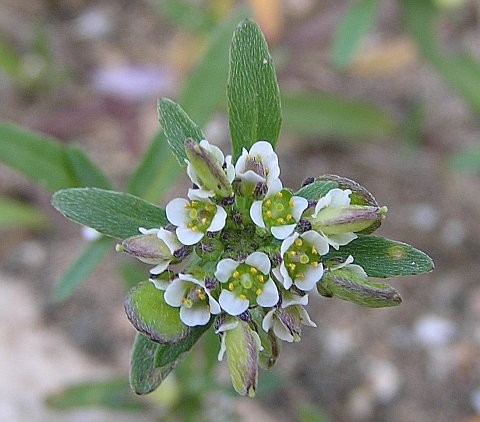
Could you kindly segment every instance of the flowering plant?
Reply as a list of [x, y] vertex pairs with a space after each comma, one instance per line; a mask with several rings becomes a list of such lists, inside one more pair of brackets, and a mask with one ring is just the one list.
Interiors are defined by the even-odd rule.
[[433, 269], [431, 258], [411, 246], [371, 235], [380, 225], [387, 212], [364, 187], [346, 178], [330, 175], [306, 179], [298, 191], [284, 187], [280, 179], [279, 161], [274, 149], [280, 131], [281, 119], [279, 93], [274, 69], [263, 35], [256, 24], [247, 19], [237, 27], [230, 50], [230, 69], [227, 93], [233, 154], [225, 156], [221, 150], [208, 142], [200, 129], [178, 105], [167, 99], [159, 100], [159, 118], [171, 149], [193, 183], [185, 198], [175, 198], [163, 209], [131, 195], [94, 188], [68, 189], [57, 192], [53, 198], [53, 205], [69, 218], [109, 236], [122, 239], [116, 248], [151, 265], [148, 281], [141, 282], [129, 292], [125, 302], [126, 314], [138, 333], [133, 349], [130, 382], [135, 393], [144, 394], [155, 389], [207, 329], [214, 330], [220, 338], [219, 360], [226, 354], [233, 385], [238, 394], [253, 396], [256, 390], [258, 367], [270, 368], [277, 360], [281, 341], [291, 342], [300, 340], [302, 325], [316, 327], [305, 307], [316, 292], [325, 297], [336, 297], [369, 307], [386, 307], [399, 305], [402, 299], [393, 287], [368, 279], [417, 274]]

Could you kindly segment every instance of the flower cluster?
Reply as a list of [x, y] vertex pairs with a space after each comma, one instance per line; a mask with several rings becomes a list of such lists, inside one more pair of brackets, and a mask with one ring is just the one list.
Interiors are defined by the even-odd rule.
[[193, 184], [185, 198], [175, 198], [166, 205], [166, 215], [170, 224], [164, 227], [141, 229], [139, 235], [126, 239], [116, 248], [155, 266], [150, 270], [150, 280], [162, 291], [165, 304], [178, 308], [181, 321], [189, 327], [202, 326], [214, 322], [215, 330], [221, 337], [220, 359], [226, 351], [234, 388], [240, 393], [252, 395], [255, 390], [258, 365], [271, 366], [262, 359], [261, 351], [270, 351], [271, 360], [279, 340], [291, 342], [300, 340], [301, 325], [316, 326], [305, 309], [312, 292], [326, 293], [320, 285], [326, 273], [333, 284], [339, 271], [365, 274], [360, 266], [352, 264], [353, 259], [350, 255], [347, 260], [335, 256], [335, 251], [357, 238], [356, 233], [372, 227], [383, 219], [386, 209], [375, 204], [352, 202], [353, 190], [339, 184], [315, 196], [314, 189], [307, 196], [301, 190], [296, 194], [282, 185], [278, 158], [269, 142], [259, 140], [248, 150], [244, 149], [236, 164], [218, 148], [203, 140], [199, 143], [189, 139], [185, 143], [187, 173]]

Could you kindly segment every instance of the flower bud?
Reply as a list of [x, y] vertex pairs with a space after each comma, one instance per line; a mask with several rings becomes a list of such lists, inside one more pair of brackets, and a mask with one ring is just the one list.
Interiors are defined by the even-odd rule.
[[151, 233], [131, 237], [124, 240], [116, 246], [116, 250], [120, 252], [124, 252], [135, 257], [148, 264], [157, 264], [162, 261], [169, 260], [173, 258], [171, 251], [165, 242], [157, 237], [155, 233]]
[[211, 191], [221, 197], [227, 197], [232, 195], [232, 188], [222, 167], [223, 163], [219, 163], [213, 156], [212, 154], [192, 139], [187, 139], [184, 144], [186, 154], [188, 158], [189, 164], [193, 169], [196, 175], [196, 177], [201, 183], [201, 187]]
[[345, 267], [340, 269], [325, 271], [321, 280], [317, 285], [317, 290], [324, 296], [335, 296], [340, 298], [363, 306], [375, 308], [397, 306], [402, 302], [401, 295], [391, 286], [387, 284], [371, 282]]
[[311, 223], [314, 230], [320, 231], [326, 235], [332, 235], [344, 233], [359, 232], [369, 227], [375, 223], [384, 219], [387, 209], [386, 207], [380, 207], [351, 205], [346, 207], [328, 207], [321, 209], [318, 213], [314, 213], [307, 218]]

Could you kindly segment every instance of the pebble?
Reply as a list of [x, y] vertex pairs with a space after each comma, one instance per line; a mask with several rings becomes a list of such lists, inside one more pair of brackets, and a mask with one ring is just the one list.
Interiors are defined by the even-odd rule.
[[423, 315], [415, 322], [414, 329], [414, 334], [417, 342], [422, 345], [428, 348], [432, 348], [449, 344], [455, 335], [457, 330], [454, 322], [446, 318], [431, 314], [433, 315]]

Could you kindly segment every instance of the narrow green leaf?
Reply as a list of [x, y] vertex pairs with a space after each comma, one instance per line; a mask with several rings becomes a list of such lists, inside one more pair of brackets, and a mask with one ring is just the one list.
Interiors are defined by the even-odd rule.
[[21, 71], [21, 59], [19, 54], [4, 41], [0, 39], [0, 68], [13, 79], [18, 81], [20, 79]]
[[173, 184], [178, 176], [180, 168], [177, 162], [171, 152], [164, 133], [160, 131], [153, 138], [139, 165], [130, 177], [127, 183], [127, 191], [132, 194], [143, 198], [148, 201], [155, 202], [162, 198], [162, 197]]
[[303, 187], [294, 194], [298, 196], [302, 197], [308, 200], [317, 200], [321, 197], [325, 195], [331, 190], [338, 187], [338, 184], [332, 181], [316, 181], [312, 183]]
[[231, 37], [239, 21], [248, 16], [248, 11], [244, 8], [238, 8], [232, 12], [228, 18], [224, 19], [213, 29], [208, 38], [205, 49], [199, 61], [187, 78], [182, 88], [179, 98], [179, 103], [192, 119], [200, 126], [202, 126], [207, 123], [212, 114], [217, 108], [222, 98], [224, 99], [227, 80], [228, 66], [228, 54]]
[[138, 234], [139, 227], [154, 228], [168, 225], [165, 210], [129, 194], [122, 193], [94, 188], [61, 189], [52, 196], [52, 205], [68, 218], [80, 224], [93, 228], [101, 233], [115, 238], [124, 239]]
[[112, 242], [110, 238], [103, 237], [96, 240], [89, 242], [81, 254], [63, 274], [58, 281], [53, 291], [53, 299], [56, 301], [62, 301], [70, 297], [79, 286], [83, 280], [87, 278], [110, 249], [112, 249]]
[[68, 162], [64, 147], [56, 141], [54, 139], [19, 128], [13, 125], [4, 123], [0, 125], [0, 161], [18, 171], [31, 180], [50, 191], [54, 191], [62, 188], [78, 186], [78, 184], [68, 165]]
[[157, 351], [161, 346], [159, 344], [152, 341], [142, 334], [136, 333], [135, 340], [132, 349], [131, 360], [131, 364], [129, 376], [130, 388], [137, 394], [142, 395], [147, 394], [155, 390], [161, 383], [166, 375], [162, 371], [162, 369], [157, 367], [155, 363], [155, 358]]
[[198, 142], [205, 138], [200, 128], [196, 125], [179, 105], [169, 99], [164, 98], [159, 100], [158, 107], [159, 119], [164, 131], [165, 135], [173, 153], [182, 167], [184, 168], [186, 156], [184, 148], [184, 142], [188, 137]]
[[336, 66], [343, 68], [349, 64], [362, 38], [369, 30], [373, 23], [378, 3], [378, 0], [356, 0], [348, 9], [341, 19], [336, 28], [336, 32], [334, 40], [332, 55], [333, 60]]
[[382, 278], [401, 276], [414, 275], [432, 271], [434, 267], [433, 262], [429, 256], [407, 244], [375, 236], [367, 235], [358, 235], [358, 238], [347, 245], [341, 247], [339, 251], [331, 250], [325, 259], [336, 257], [346, 258], [351, 254], [354, 258], [354, 263], [363, 267], [368, 276]]
[[261, 31], [257, 24], [249, 20], [244, 20], [237, 28], [234, 34], [230, 50], [230, 58], [227, 91], [227, 96], [230, 132], [232, 141], [234, 160], [240, 155], [243, 147], [248, 149], [258, 140], [265, 140], [275, 146], [280, 132], [281, 122], [281, 114], [279, 88], [272, 59], [269, 53], [267, 44]]
[[26, 203], [2, 197], [0, 197], [0, 230], [15, 229], [39, 229], [48, 226], [48, 219], [45, 214], [38, 209]]
[[103, 189], [111, 189], [112, 187], [111, 183], [100, 168], [95, 165], [77, 145], [70, 145], [66, 147], [66, 154], [70, 168], [75, 178], [78, 182], [79, 186], [88, 187], [95, 187]]
[[180, 319], [179, 312], [179, 308], [170, 307], [164, 300], [164, 292], [156, 288], [153, 283], [148, 281], [142, 283], [130, 290], [125, 301], [125, 309], [127, 316], [136, 329], [147, 336], [151, 340], [160, 343], [175, 343], [185, 338], [192, 331]]
[[123, 379], [112, 379], [114, 380], [86, 382], [70, 386], [59, 392], [49, 396], [46, 400], [47, 405], [52, 408], [58, 410], [68, 410], [87, 407], [99, 407], [125, 411], [140, 411], [148, 409], [147, 405], [131, 394], [128, 381]]
[[296, 132], [301, 135], [307, 136], [338, 137], [350, 140], [360, 139], [368, 140], [372, 138], [383, 138], [391, 136], [398, 130], [398, 125], [384, 110], [371, 104], [359, 102], [319, 92], [315, 93], [296, 91], [282, 94], [282, 106], [284, 129]]

